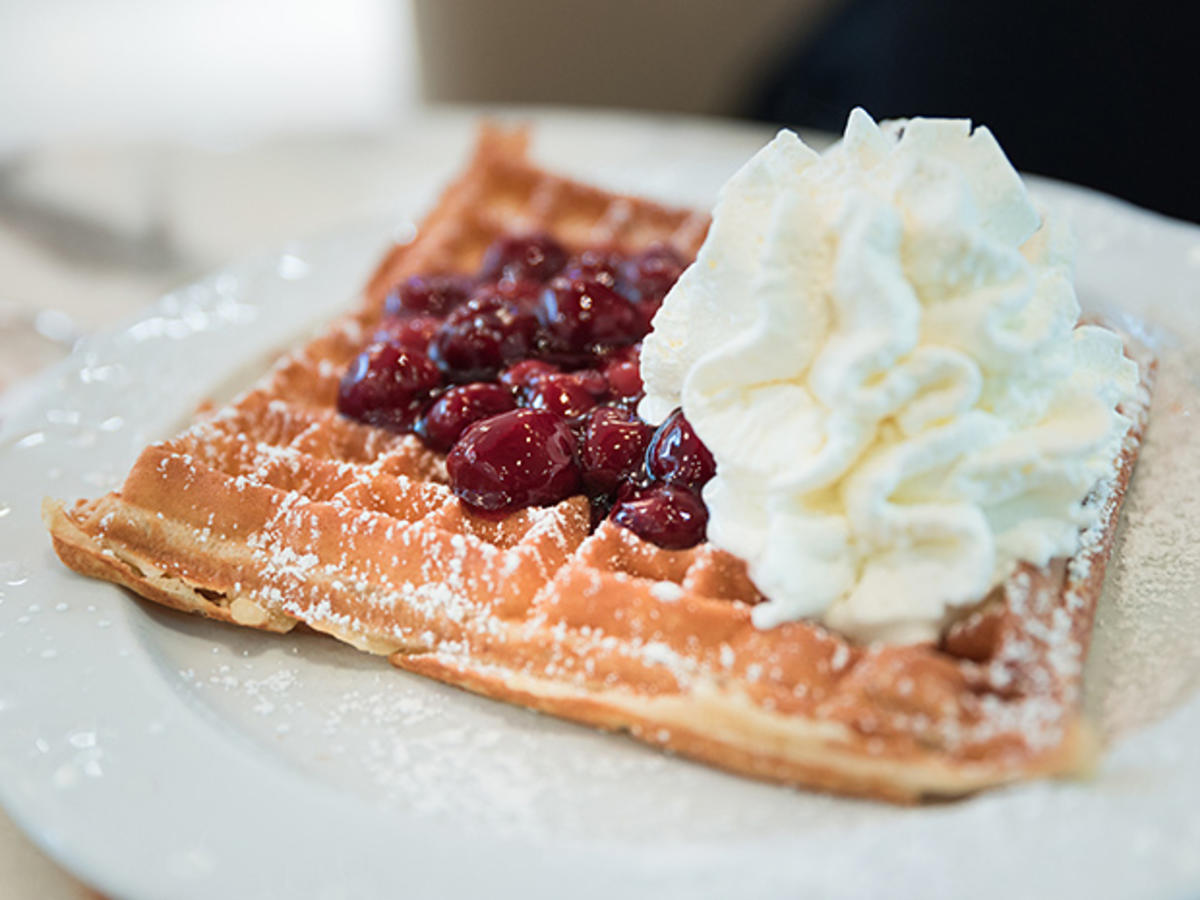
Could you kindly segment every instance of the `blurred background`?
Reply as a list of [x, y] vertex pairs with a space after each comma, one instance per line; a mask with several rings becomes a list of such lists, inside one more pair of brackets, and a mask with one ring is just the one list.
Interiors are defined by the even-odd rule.
[[267, 135], [375, 130], [395, 125], [412, 107], [431, 102], [587, 105], [740, 117], [837, 131], [852, 105], [864, 105], [876, 118], [916, 114], [969, 116], [993, 128], [1019, 168], [1093, 186], [1178, 217], [1195, 219], [1200, 213], [1196, 173], [1186, 168], [1197, 132], [1191, 106], [1200, 81], [1193, 48], [1200, 31], [1200, 16], [1193, 3], [1052, 0], [1036, 3], [966, 3], [950, 0], [615, 0], [587, 4], [557, 0], [0, 0], [0, 154], [8, 158], [54, 143], [164, 139], [219, 147]]
[[80, 335], [113, 323], [174, 285], [235, 257], [385, 210], [392, 176], [407, 163], [431, 109], [526, 105], [642, 111], [662, 123], [663, 115], [719, 116], [760, 123], [764, 137], [776, 123], [838, 133], [853, 105], [862, 105], [877, 118], [917, 114], [963, 116], [990, 125], [1018, 168], [1089, 186], [1168, 215], [1200, 221], [1200, 179], [1194, 159], [1199, 130], [1191, 107], [1200, 85], [1194, 45], [1200, 33], [1200, 5], [1186, 2], [1091, 0], [994, 3], [930, 0], [337, 0], [0, 0], [0, 272], [0, 390], [63, 354]]
[[[1095, 188], [1171, 216], [1200, 221], [1195, 100], [1200, 84], [1195, 48], [1200, 18], [1192, 2], [1044, 0], [1037, 3], [979, 3], [951, 0], [505, 0], [0, 0], [0, 419], [12, 386], [66, 352], [79, 336], [117, 322], [169, 288], [231, 258], [386, 209], [390, 171], [427, 164], [408, 152], [429, 108], [445, 104], [547, 104], [742, 118], [759, 122], [840, 131], [850, 108], [861, 104], [877, 118], [916, 114], [966, 116], [991, 126], [1017, 167]], [[0, 896], [34, 896], [13, 886], [37, 884], [39, 896], [52, 896], [49, 864], [32, 852], [0, 814]]]
[[79, 335], [114, 321], [174, 284], [228, 258], [377, 211], [387, 173], [403, 163], [406, 129], [419, 129], [423, 111], [448, 104], [557, 105], [741, 118], [838, 132], [852, 106], [862, 105], [877, 118], [916, 114], [966, 116], [990, 125], [1018, 168], [1095, 188], [1171, 216], [1200, 221], [1200, 180], [1194, 160], [1198, 129], [1192, 107], [1200, 82], [1193, 44], [1200, 33], [1200, 7], [1193, 3], [1050, 0], [1034, 3], [968, 3], [958, 0], [656, 0], [205, 0], [0, 0], [0, 271], [0, 389], [63, 353]]

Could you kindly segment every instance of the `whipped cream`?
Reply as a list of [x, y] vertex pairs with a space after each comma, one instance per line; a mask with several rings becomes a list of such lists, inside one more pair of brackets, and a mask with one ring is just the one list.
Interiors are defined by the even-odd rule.
[[643, 345], [644, 418], [655, 423], [679, 405], [717, 461], [717, 474], [703, 492], [710, 511], [709, 541], [747, 560], [751, 577], [768, 600], [752, 612], [759, 628], [813, 616], [859, 640], [932, 641], [954, 610], [978, 603], [1023, 560], [1037, 565], [1077, 552], [1080, 533], [1099, 513], [1084, 501], [1097, 483], [1111, 475], [1129, 425], [1116, 406], [1135, 393], [1139, 375], [1116, 334], [1079, 323], [1069, 234], [1038, 212], [991, 132], [966, 120], [915, 119], [878, 125], [861, 109], [851, 113], [843, 140], [821, 155], [784, 130], [725, 184], [699, 257], [668, 294]]

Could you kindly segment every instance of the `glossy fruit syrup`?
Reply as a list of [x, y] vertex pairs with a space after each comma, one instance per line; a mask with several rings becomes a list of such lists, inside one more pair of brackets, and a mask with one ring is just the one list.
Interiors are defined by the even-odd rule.
[[655, 429], [635, 414], [643, 389], [638, 367], [640, 344], [663, 298], [687, 263], [669, 247], [657, 246], [631, 255], [600, 247], [573, 254], [547, 234], [504, 236], [489, 247], [477, 274], [420, 274], [400, 283], [387, 298], [384, 319], [371, 344], [351, 363], [339, 386], [338, 412], [369, 425], [416, 434], [432, 449], [445, 453], [451, 488], [462, 501], [481, 514], [504, 515], [525, 507], [550, 505], [581, 492], [590, 498], [595, 522], [604, 517], [667, 549], [689, 548], [704, 539], [708, 515], [699, 491], [715, 472], [714, 460], [678, 410]]

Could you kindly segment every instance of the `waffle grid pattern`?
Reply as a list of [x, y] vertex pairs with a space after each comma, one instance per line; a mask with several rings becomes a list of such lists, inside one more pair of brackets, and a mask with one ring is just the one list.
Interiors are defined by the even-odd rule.
[[282, 360], [255, 389], [174, 439], [146, 448], [118, 493], [47, 512], [60, 556], [78, 570], [127, 585], [150, 599], [244, 625], [284, 631], [300, 623], [390, 658], [397, 665], [511, 701], [608, 727], [722, 766], [767, 778], [901, 800], [958, 793], [1032, 774], [1077, 768], [1088, 753], [1076, 710], [1079, 673], [1119, 500], [1132, 465], [1134, 442], [1107, 502], [1106, 530], [1085, 551], [1096, 564], [1071, 574], [1063, 564], [1044, 572], [1024, 571], [973, 614], [951, 628], [942, 647], [856, 647], [810, 623], [793, 623], [765, 633], [752, 628], [748, 611], [759, 598], [740, 561], [706, 544], [687, 551], [663, 551], [606, 522], [590, 535], [587, 500], [580, 497], [494, 521], [469, 514], [447, 488], [442, 459], [416, 440], [347, 421], [333, 411], [339, 377], [376, 328], [389, 287], [411, 273], [473, 270], [488, 243], [502, 232], [546, 229], [570, 247], [615, 244], [632, 251], [662, 240], [693, 256], [708, 225], [705, 217], [605, 192], [547, 174], [525, 161], [525, 134], [487, 129], [468, 171], [449, 188], [413, 243], [393, 249], [370, 281], [363, 307]]

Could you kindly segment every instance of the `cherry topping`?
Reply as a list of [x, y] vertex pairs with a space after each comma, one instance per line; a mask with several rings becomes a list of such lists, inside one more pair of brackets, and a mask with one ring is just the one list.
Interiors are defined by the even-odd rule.
[[542, 283], [528, 279], [519, 279], [515, 280], [504, 280], [485, 285], [479, 289], [478, 294], [495, 293], [506, 299], [514, 302], [522, 308], [530, 311], [534, 310], [543, 287]]
[[477, 421], [514, 409], [517, 404], [510, 390], [498, 384], [477, 382], [450, 388], [431, 405], [417, 426], [417, 432], [432, 449], [442, 452], [448, 451], [466, 428]]
[[656, 484], [645, 487], [638, 487], [628, 483], [622, 489], [610, 516], [615, 523], [629, 529], [639, 536], [667, 549], [682, 549], [693, 546], [704, 539], [708, 516], [708, 512], [701, 498], [692, 491], [674, 484]]
[[676, 409], [658, 428], [647, 450], [646, 465], [649, 474], [657, 480], [684, 485], [697, 490], [714, 476], [716, 468], [715, 462], [707, 447], [702, 443], [680, 410]]
[[341, 380], [337, 402], [338, 411], [351, 418], [373, 425], [394, 430], [408, 430], [419, 415], [421, 406], [433, 390], [441, 384], [441, 372], [425, 355], [386, 342], [373, 344], [357, 357]]
[[595, 406], [607, 391], [607, 383], [601, 374], [593, 371], [584, 371], [575, 373], [547, 373], [536, 377], [521, 391], [527, 406], [537, 409], [547, 409], [566, 419], [575, 419]]
[[380, 323], [380, 327], [374, 337], [374, 341], [386, 341], [405, 349], [427, 354], [429, 345], [442, 323], [440, 319], [430, 316], [414, 316], [409, 318], [386, 318]]
[[609, 385], [610, 393], [617, 398], [629, 401], [636, 401], [644, 395], [644, 388], [640, 370], [640, 344], [628, 347], [617, 348], [605, 356], [603, 362], [603, 373]]
[[644, 324], [635, 307], [612, 288], [597, 280], [557, 278], [541, 294], [537, 312], [539, 321], [550, 339], [551, 347], [573, 353], [586, 353], [598, 347], [631, 344], [642, 337]]
[[467, 276], [455, 275], [415, 275], [400, 284], [388, 295], [385, 305], [385, 313], [390, 316], [443, 316], [465, 301], [473, 288], [473, 280]]
[[452, 489], [461, 500], [480, 511], [502, 513], [528, 506], [554, 504], [579, 490], [580, 474], [575, 459], [575, 439], [569, 427], [560, 417], [546, 410], [518, 409], [476, 422], [465, 431], [448, 455], [446, 463]]
[[666, 294], [685, 269], [686, 263], [673, 248], [663, 244], [657, 244], [630, 259], [624, 266], [624, 274], [635, 300], [657, 304]]
[[640, 326], [640, 330], [643, 336], [649, 333], [652, 329], [653, 325], [653, 321], [662, 303], [662, 299], [642, 301], [634, 304], [639, 316]]
[[449, 315], [439, 330], [430, 347], [430, 355], [450, 380], [461, 382], [489, 380], [504, 366], [528, 355], [536, 337], [537, 323], [531, 312], [519, 301], [494, 289], [485, 289]]
[[483, 280], [509, 280], [528, 279], [543, 282], [560, 272], [567, 260], [566, 250], [555, 240], [544, 233], [519, 236], [503, 236], [492, 243], [485, 253], [480, 273]]
[[569, 261], [562, 273], [563, 277], [571, 280], [582, 279], [598, 281], [610, 287], [620, 290], [618, 283], [622, 274], [623, 258], [614, 251], [603, 249], [587, 249]]
[[559, 367], [545, 361], [534, 359], [527, 359], [516, 363], [500, 374], [499, 381], [514, 390], [520, 390], [529, 386], [540, 377], [547, 374], [560, 372]]
[[479, 513], [502, 515], [527, 506], [552, 504], [582, 489], [590, 496], [593, 525], [605, 517], [666, 548], [683, 548], [703, 540], [708, 516], [698, 490], [715, 472], [714, 460], [678, 409], [656, 430], [636, 416], [635, 405], [644, 392], [639, 365], [641, 340], [664, 297], [687, 263], [671, 248], [660, 244], [631, 257], [609, 246], [589, 249], [572, 256], [548, 234], [502, 236], [487, 249], [478, 277], [452, 274], [416, 275], [398, 284], [388, 298], [375, 341], [353, 362], [340, 383], [337, 405], [341, 413], [371, 425], [417, 433], [431, 449], [447, 452], [446, 464], [453, 492]]
[[604, 495], [614, 490], [641, 467], [647, 447], [654, 432], [653, 428], [627, 409], [614, 406], [600, 406], [591, 410], [587, 417], [580, 454], [584, 485], [592, 495]]

